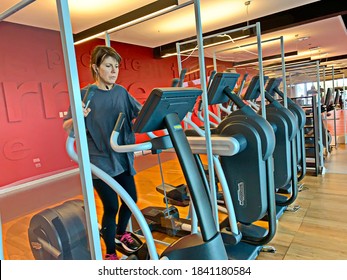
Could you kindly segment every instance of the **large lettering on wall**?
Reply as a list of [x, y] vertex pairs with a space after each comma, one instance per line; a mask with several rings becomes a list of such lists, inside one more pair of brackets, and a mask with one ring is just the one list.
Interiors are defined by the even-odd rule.
[[53, 83], [49, 82], [29, 81], [18, 84], [14, 82], [4, 82], [0, 83], [1, 100], [0, 105], [2, 113], [0, 118], [1, 126], [1, 134], [0, 139], [1, 145], [0, 158], [2, 169], [0, 181], [1, 186], [14, 181], [51, 172], [58, 169], [63, 169], [73, 165], [69, 160], [64, 151], [64, 147], [63, 143], [65, 135], [62, 129], [62, 118], [67, 107], [69, 101], [66, 83], [62, 82]]
[[5, 22], [0, 22], [0, 64], [0, 144], [0, 187], [8, 184], [75, 166], [66, 154], [64, 145], [66, 134], [62, 127], [62, 118], [69, 105], [69, 101], [60, 36], [58, 32]]
[[[57, 94], [63, 94], [67, 98], [68, 91], [67, 93], [66, 82], [54, 84], [47, 82], [31, 82], [26, 82], [18, 86], [15, 82], [4, 82], [2, 83], [5, 100], [7, 118], [9, 122], [19, 122], [23, 121], [23, 113], [30, 117], [34, 112], [41, 111], [45, 118], [58, 118], [60, 115], [58, 109], [59, 99]], [[38, 97], [37, 98], [31, 99], [32, 94]]]

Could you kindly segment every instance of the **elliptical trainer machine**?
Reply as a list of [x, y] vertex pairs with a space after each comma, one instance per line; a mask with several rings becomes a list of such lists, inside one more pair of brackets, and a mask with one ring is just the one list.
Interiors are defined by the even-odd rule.
[[[235, 73], [217, 73], [214, 77], [208, 91], [208, 101], [210, 106], [227, 102], [230, 98], [232, 102], [240, 106], [240, 110], [245, 111], [250, 110], [249, 114], [232, 113], [214, 128], [211, 129], [211, 136], [214, 164], [223, 194], [227, 217], [219, 224], [229, 259], [255, 259], [267, 243], [275, 236], [276, 228], [275, 197], [273, 179], [272, 155], [275, 144], [275, 136], [272, 128], [267, 121], [242, 102], [238, 95], [232, 92], [239, 75]], [[195, 128], [186, 132], [194, 153], [201, 154], [205, 153], [202, 140], [200, 144], [195, 138], [197, 134], [204, 137], [204, 131], [191, 122], [187, 123]], [[252, 224], [266, 215], [270, 217], [266, 228]], [[274, 251], [274, 247], [267, 246], [267, 250]]]
[[[44, 260], [82, 260], [91, 258], [88, 241], [84, 207], [82, 200], [70, 200], [58, 206], [44, 210], [36, 214], [31, 218], [28, 231], [30, 246], [35, 259]], [[131, 256], [127, 259], [134, 259], [138, 258], [145, 259], [158, 259], [158, 256], [152, 235], [144, 218], [138, 208], [136, 204], [126, 191], [110, 176], [95, 165], [91, 164], [92, 173], [109, 185], [123, 200], [129, 207], [143, 232], [146, 240], [148, 240], [147, 244], [140, 241], [141, 245], [137, 251], [126, 254]], [[71, 159], [78, 163], [78, 157], [74, 149], [74, 131], [72, 129], [66, 141], [66, 150]], [[84, 104], [89, 104], [94, 93], [93, 90], [94, 84], [88, 89], [84, 99]]]
[[[304, 127], [306, 123], [306, 115], [304, 109], [292, 100], [291, 98], [287, 97], [287, 101], [288, 109], [295, 115], [298, 125], [298, 132], [296, 138], [296, 142], [297, 146], [296, 151], [297, 151], [298, 173], [298, 183], [305, 177], [306, 173], [306, 159], [305, 138], [305, 134]], [[284, 93], [278, 88], [282, 81], [282, 78], [271, 78], [268, 82], [265, 89], [271, 96], [274, 96], [276, 92], [280, 97], [280, 98], [284, 99]], [[284, 100], [282, 103], [283, 104]]]
[[218, 233], [212, 213], [211, 203], [203, 181], [201, 172], [193, 155], [186, 136], [180, 123], [188, 112], [192, 110], [197, 99], [201, 95], [202, 91], [194, 88], [169, 88], [164, 88], [154, 89], [148, 98], [134, 124], [134, 133], [146, 133], [167, 128], [168, 134], [163, 136], [152, 139], [148, 142], [130, 145], [117, 146], [117, 139], [122, 122], [121, 114], [114, 130], [114, 135], [111, 139], [114, 150], [118, 152], [125, 152], [149, 150], [155, 147], [155, 149], [163, 149], [174, 148], [177, 154], [187, 185], [189, 192], [196, 214], [200, 230], [199, 232], [184, 236], [165, 249], [161, 256], [169, 259], [204, 260], [208, 259], [223, 260], [228, 259], [220, 232]]

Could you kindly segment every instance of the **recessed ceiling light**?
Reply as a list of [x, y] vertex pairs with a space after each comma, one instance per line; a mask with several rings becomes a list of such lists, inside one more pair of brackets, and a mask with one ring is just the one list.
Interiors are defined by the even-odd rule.
[[310, 47], [309, 50], [312, 51], [317, 50], [321, 48], [320, 46], [316, 46], [314, 47]]
[[309, 39], [311, 37], [307, 36], [302, 36], [304, 37], [298, 37], [297, 40], [300, 41], [304, 41]]

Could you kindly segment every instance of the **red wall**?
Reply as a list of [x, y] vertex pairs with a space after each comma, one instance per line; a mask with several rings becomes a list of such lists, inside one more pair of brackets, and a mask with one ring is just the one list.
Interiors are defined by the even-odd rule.
[[64, 147], [65, 136], [62, 132], [62, 121], [59, 117], [59, 112], [66, 110], [68, 102], [65, 74], [62, 56], [61, 45], [59, 33], [46, 30], [1, 22], [0, 27], [0, 116], [0, 163], [1, 169], [0, 186], [29, 177], [68, 167], [72, 165], [63, 151]]
[[[0, 22], [0, 149], [0, 187], [21, 180], [25, 181], [59, 171], [72, 168], [75, 164], [66, 156], [65, 147], [66, 134], [62, 127], [62, 114], [67, 110], [69, 103], [62, 50], [59, 32], [4, 22]], [[118, 82], [124, 86], [142, 103], [154, 87], [163, 87], [170, 86], [172, 79], [178, 76], [176, 58], [153, 59], [152, 49], [120, 43], [112, 42], [112, 46], [119, 52], [123, 59]], [[75, 47], [81, 86], [92, 82], [89, 66], [90, 51], [96, 44], [104, 44], [103, 40], [95, 40]], [[188, 68], [188, 72], [198, 68], [198, 62], [196, 58], [191, 58], [183, 66]], [[200, 77], [196, 73], [187, 76], [187, 80], [195, 80]], [[206, 59], [206, 66], [212, 65], [212, 60]], [[218, 65], [223, 69], [226, 65]], [[207, 68], [209, 72], [212, 68]]]

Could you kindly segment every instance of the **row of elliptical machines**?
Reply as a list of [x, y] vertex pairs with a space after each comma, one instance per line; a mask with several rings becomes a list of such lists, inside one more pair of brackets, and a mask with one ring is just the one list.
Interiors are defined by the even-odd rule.
[[[284, 94], [278, 88], [281, 82], [281, 78], [271, 78], [268, 82], [265, 88], [265, 99], [267, 100], [266, 111], [266, 118], [270, 123], [274, 129], [276, 137], [276, 147], [274, 153], [276, 199], [276, 211], [278, 220], [282, 216], [284, 211], [297, 211], [299, 206], [288, 207], [296, 200], [298, 194], [299, 186], [298, 182], [302, 180], [306, 173], [306, 163], [304, 133], [304, 127], [306, 119], [304, 110], [290, 99], [287, 97], [288, 108], [284, 107], [283, 102]], [[256, 101], [260, 94], [259, 87], [259, 76], [254, 76], [251, 81], [244, 95], [244, 100], [252, 104]], [[274, 98], [276, 92], [282, 99], [282, 103]], [[258, 87], [258, 90], [248, 90]], [[257, 87], [253, 87], [254, 83], [258, 85]], [[261, 113], [261, 109], [257, 112]], [[265, 76], [265, 81], [268, 79]]]
[[[183, 260], [187, 259], [202, 260], [219, 260], [228, 259], [221, 234], [217, 229], [212, 213], [211, 202], [206, 188], [203, 182], [203, 178], [180, 123], [188, 111], [192, 110], [197, 99], [203, 91], [195, 88], [160, 88], [152, 91], [134, 124], [134, 133], [144, 133], [161, 129], [166, 129], [168, 134], [145, 143], [117, 147], [122, 151], [136, 151], [155, 147], [160, 149], [175, 148], [189, 191], [190, 197], [195, 209], [200, 232], [182, 237], [172, 244], [160, 255], [160, 259], [170, 259]], [[90, 254], [84, 213], [83, 202], [68, 201], [60, 206], [42, 211], [32, 217], [28, 230], [30, 246], [35, 259], [90, 259]], [[91, 164], [93, 173], [112, 187], [120, 196], [133, 212], [140, 226], [145, 238], [150, 259], [158, 259], [153, 237], [142, 213], [120, 185], [104, 172]], [[74, 138], [71, 134], [67, 141], [67, 149], [71, 158], [77, 162], [78, 158], [73, 148]], [[122, 124], [121, 115], [115, 126], [115, 132], [113, 136], [117, 137]]]
[[[211, 140], [214, 165], [221, 185], [223, 198], [228, 216], [216, 224], [222, 235], [224, 245], [229, 259], [255, 259], [259, 253], [274, 236], [276, 229], [276, 217], [273, 178], [272, 154], [274, 149], [275, 137], [271, 126], [260, 116], [251, 110], [253, 114], [252, 118], [238, 114], [230, 116], [212, 130], [212, 136]], [[208, 98], [209, 106], [227, 101], [230, 95], [238, 102], [243, 102], [230, 91], [236, 85], [239, 74], [218, 73], [211, 82], [208, 92]], [[204, 179], [205, 189], [209, 190], [212, 206], [218, 198], [213, 195], [213, 190], [209, 188], [200, 155], [206, 153], [206, 141], [203, 130], [198, 127], [186, 117], [184, 121], [197, 129], [195, 130], [185, 130], [188, 141], [201, 170], [201, 174]], [[264, 216], [269, 217], [266, 229], [253, 224]], [[154, 230], [160, 226], [162, 233], [171, 226], [161, 222]], [[254, 176], [249, 176], [250, 170]], [[244, 110], [251, 109], [245, 106]], [[157, 208], [151, 206], [151, 210]]]
[[[225, 176], [227, 180], [227, 184], [233, 200], [234, 212], [243, 241], [247, 244], [256, 244], [250, 240], [255, 238], [254, 232], [246, 230], [246, 225], [250, 225], [258, 219], [268, 220], [270, 229], [283, 213], [296, 199], [298, 192], [298, 182], [302, 180], [306, 173], [304, 137], [305, 113], [301, 107], [288, 98], [288, 109], [278, 101], [274, 99], [275, 92], [283, 99], [284, 94], [278, 89], [282, 79], [270, 79], [266, 87], [265, 92], [268, 103], [266, 107], [266, 120], [260, 117], [261, 111], [257, 113], [243, 102], [237, 94], [233, 93], [233, 88], [240, 74], [230, 73], [218, 73], [213, 78], [209, 91], [209, 105], [225, 103], [229, 100], [238, 108], [229, 114], [222, 122], [212, 129], [212, 136], [221, 135], [221, 131], [229, 133], [239, 139], [243, 139], [249, 149], [243, 149], [238, 153], [232, 156], [219, 156]], [[274, 167], [267, 165], [268, 169], [264, 168], [255, 155], [256, 146], [252, 140], [252, 136], [239, 129], [241, 115], [247, 128], [256, 128], [261, 138], [262, 154], [265, 161], [270, 155], [270, 163], [273, 155]], [[260, 93], [260, 85], [259, 76], [254, 76], [245, 94], [246, 99], [256, 100]], [[262, 194], [260, 187], [266, 185], [263, 178], [267, 178], [268, 196], [266, 200]], [[258, 206], [266, 206], [268, 202], [269, 208], [264, 212], [255, 212], [251, 205], [259, 209], [265, 209]], [[263, 238], [262, 243], [257, 244], [265, 244], [271, 240], [274, 234], [268, 232], [267, 238]], [[222, 224], [231, 227], [230, 216], [232, 212], [228, 209], [229, 221], [225, 220]], [[239, 259], [252, 258], [258, 253], [249, 254], [248, 252]], [[267, 125], [271, 128], [267, 131], [272, 131], [272, 138], [263, 131]], [[227, 244], [227, 248], [232, 248], [237, 251], [238, 246]], [[251, 192], [249, 186], [257, 186]], [[244, 193], [253, 194], [245, 198]], [[260, 125], [256, 120], [263, 121]], [[232, 252], [227, 250], [230, 257]], [[185, 132], [190, 136], [192, 132]], [[251, 146], [254, 151], [249, 151]], [[223, 180], [218, 180], [223, 185]], [[259, 199], [258, 203], [254, 202]]]
[[[238, 96], [232, 92], [240, 74], [228, 73], [217, 73], [210, 83], [208, 91], [208, 104], [213, 105], [224, 103], [230, 99], [241, 106], [240, 112], [230, 114], [211, 130], [212, 152], [214, 156], [214, 165], [222, 190], [227, 214], [227, 218], [220, 222], [220, 228], [229, 259], [256, 259], [259, 253], [274, 236], [276, 231], [276, 222], [273, 177], [273, 165], [272, 154], [275, 147], [274, 134], [270, 125], [260, 116], [251, 110], [251, 118], [244, 114], [240, 114], [241, 110], [246, 111], [250, 108], [244, 104]], [[221, 138], [225, 140], [231, 137], [238, 145], [238, 150], [229, 155]], [[254, 224], [264, 216], [269, 216], [266, 228]], [[202, 134], [198, 129], [186, 131], [189, 140], [193, 135]]]

